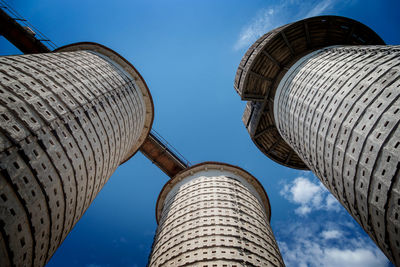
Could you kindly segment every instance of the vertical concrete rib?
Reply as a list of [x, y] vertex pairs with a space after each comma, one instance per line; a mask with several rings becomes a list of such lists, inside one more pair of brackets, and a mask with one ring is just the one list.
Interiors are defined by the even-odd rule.
[[[391, 244], [392, 240], [400, 241], [400, 234], [390, 235], [388, 228], [399, 229], [399, 221], [388, 221], [387, 217], [397, 217], [388, 213], [389, 202], [393, 203], [398, 199], [391, 199], [397, 183], [400, 150], [395, 148], [400, 133], [398, 116], [393, 115], [400, 107], [400, 47], [376, 46], [338, 46], [320, 50], [297, 61], [282, 79], [276, 91], [274, 111], [276, 123], [281, 136], [297, 153], [314, 173], [321, 179], [340, 202], [361, 225], [388, 257], [398, 263], [400, 248]], [[311, 126], [306, 133], [294, 129], [293, 124], [284, 123], [291, 117], [296, 123], [303, 118], [299, 115], [302, 109], [311, 109], [310, 116], [306, 119]], [[312, 68], [313, 62], [320, 62], [324, 65], [328, 65], [339, 55], [340, 61], [351, 66], [337, 78], [335, 73], [341, 72], [341, 65], [331, 65], [328, 71], [320, 72]], [[305, 75], [303, 70], [316, 73], [319, 84], [295, 82], [299, 76]], [[362, 60], [357, 61], [348, 55], [355, 53], [362, 56]], [[315, 89], [322, 96], [314, 95], [306, 100]], [[300, 142], [305, 137], [301, 134], [308, 136], [309, 142]], [[311, 144], [312, 149], [308, 152], [305, 143]], [[291, 109], [295, 102], [300, 103], [296, 109]], [[302, 88], [306, 88], [300, 94], [296, 93]], [[319, 127], [315, 127], [318, 121]], [[312, 101], [314, 106], [310, 107]]]
[[[336, 16], [320, 16], [285, 25], [266, 34], [257, 41], [244, 56], [238, 69], [234, 87], [244, 100], [249, 100], [245, 114], [245, 123], [254, 142], [267, 156], [283, 165], [295, 168], [312, 170], [355, 219], [394, 264], [400, 265], [400, 218], [399, 171], [400, 139], [399, 119], [400, 99], [400, 46], [387, 46], [377, 34], [365, 25], [350, 19]], [[264, 93], [266, 87], [250, 75], [253, 71], [274, 82]], [[275, 127], [276, 131], [263, 132], [255, 138], [253, 133], [268, 127]], [[273, 108], [257, 108], [260, 104], [273, 103]], [[265, 53], [271, 55], [277, 62], [272, 62], [264, 57]], [[292, 51], [285, 51], [288, 42], [293, 45]], [[277, 140], [281, 140], [273, 150], [268, 150]], [[287, 155], [294, 155], [296, 160], [286, 160]], [[285, 34], [287, 41], [282, 41], [281, 32]], [[278, 66], [287, 66], [283, 69], [275, 68]], [[253, 102], [261, 98], [263, 102]]]
[[284, 266], [282, 258], [269, 223], [270, 217], [270, 208], [268, 198], [260, 183], [251, 175], [242, 169], [231, 165], [213, 162], [206, 162], [192, 167], [181, 172], [166, 184], [159, 196], [156, 212], [158, 226], [148, 266], [280, 266]]
[[137, 71], [123, 58], [111, 50], [100, 45], [92, 43], [81, 43], [60, 48], [56, 53], [0, 57], [0, 237], [0, 266], [44, 266], [49, 259], [85, 211], [117, 167], [131, 157], [139, 148], [149, 133], [153, 117], [153, 105], [147, 86]]

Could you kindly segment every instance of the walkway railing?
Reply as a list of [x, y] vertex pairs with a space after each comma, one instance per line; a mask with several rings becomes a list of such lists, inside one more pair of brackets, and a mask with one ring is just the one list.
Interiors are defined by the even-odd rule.
[[23, 27], [24, 27], [26, 31], [33, 35], [37, 40], [41, 42], [51, 50], [57, 49], [57, 45], [38, 29], [28, 21], [14, 9], [5, 1], [4, 0], [0, 0], [0, 8], [4, 11], [13, 19], [17, 22]]

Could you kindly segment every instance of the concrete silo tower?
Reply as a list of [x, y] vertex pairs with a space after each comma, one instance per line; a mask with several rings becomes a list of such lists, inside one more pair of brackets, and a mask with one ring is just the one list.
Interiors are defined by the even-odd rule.
[[347, 18], [331, 16], [321, 16], [307, 19], [286, 25], [269, 32], [252, 45], [243, 58], [238, 69], [235, 81], [235, 88], [244, 100], [248, 101], [243, 120], [253, 141], [264, 154], [278, 163], [292, 168], [312, 170], [364, 229], [392, 262], [400, 266], [400, 183], [399, 179], [400, 135], [399, 123], [400, 119], [400, 46], [386, 46], [379, 36], [365, 25]]
[[181, 172], [168, 182], [162, 190], [157, 201], [156, 216], [158, 227], [149, 261], [149, 266], [219, 266], [285, 266], [270, 226], [270, 206], [268, 197], [261, 184], [252, 175], [240, 168], [232, 165], [214, 162], [206, 162], [191, 167]]
[[0, 266], [42, 266], [47, 262], [102, 188], [116, 168], [135, 154], [149, 133], [153, 118], [153, 106], [150, 93], [142, 77], [130, 63], [113, 51], [101, 45], [92, 43], [79, 43], [61, 48], [52, 53], [0, 57], [0, 222]]

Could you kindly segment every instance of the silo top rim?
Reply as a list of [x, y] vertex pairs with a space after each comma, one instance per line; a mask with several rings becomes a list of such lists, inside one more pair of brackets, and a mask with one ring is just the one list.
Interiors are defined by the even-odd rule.
[[243, 169], [237, 166], [225, 163], [218, 162], [208, 161], [190, 167], [180, 172], [166, 183], [162, 189], [158, 197], [156, 207], [156, 220], [158, 225], [161, 214], [164, 202], [168, 194], [172, 188], [186, 177], [194, 173], [206, 170], [219, 170], [230, 171], [239, 175], [248, 181], [255, 189], [261, 198], [267, 214], [269, 221], [271, 218], [271, 208], [269, 199], [267, 194], [264, 188], [258, 180], [258, 179]]
[[153, 122], [154, 118], [154, 106], [151, 94], [149, 89], [145, 81], [141, 75], [131, 63], [119, 54], [113, 50], [107, 47], [97, 43], [91, 42], [79, 42], [59, 47], [52, 52], [69, 52], [85, 50], [93, 51], [105, 56], [111, 59], [132, 76], [140, 90], [144, 101], [146, 111], [145, 112], [145, 119], [143, 131], [142, 131], [137, 143], [132, 147], [130, 151], [128, 156], [121, 162], [121, 164], [127, 161], [137, 152], [148, 136], [152, 127]]
[[[281, 79], [290, 67], [300, 58], [316, 50], [335, 45], [384, 45], [384, 41], [369, 27], [359, 22], [349, 18], [337, 16], [319, 16], [304, 19], [296, 22], [290, 23], [270, 31], [261, 37], [247, 50], [240, 63], [235, 76], [234, 87], [242, 100], [246, 100], [252, 103], [263, 103], [261, 108], [253, 113], [254, 109], [248, 111], [247, 125], [251, 125], [251, 133], [253, 141], [258, 147], [265, 148], [263, 152], [267, 156], [282, 165], [298, 169], [309, 169], [285, 141], [278, 135], [274, 120], [273, 107], [275, 93]], [[259, 123], [262, 119], [263, 129], [258, 129]], [[264, 128], [269, 130], [262, 133]]]
[[[237, 71], [234, 84], [238, 94], [245, 100], [246, 100], [244, 80], [240, 79], [246, 69], [252, 66], [255, 58], [261, 56], [273, 43], [278, 38], [288, 46], [292, 45], [290, 49], [292, 59], [296, 59], [308, 53], [321, 48], [339, 44], [346, 45], [364, 44], [367, 45], [384, 45], [385, 43], [380, 36], [367, 26], [355, 20], [340, 16], [327, 15], [308, 18], [284, 25], [274, 29], [266, 33], [253, 43], [242, 58]], [[294, 41], [301, 42], [307, 42], [306, 51], [296, 49]], [[296, 28], [301, 29], [303, 32], [293, 32]], [[282, 63], [271, 60], [273, 64]], [[277, 53], [283, 52], [283, 50], [278, 50]], [[309, 28], [314, 24], [314, 29]], [[332, 27], [336, 25], [338, 28]], [[315, 39], [313, 43], [313, 36]]]

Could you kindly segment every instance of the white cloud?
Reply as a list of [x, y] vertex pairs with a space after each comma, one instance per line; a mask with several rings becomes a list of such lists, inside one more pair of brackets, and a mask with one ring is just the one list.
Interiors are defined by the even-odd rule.
[[330, 229], [319, 229], [322, 222], [314, 222], [302, 223], [295, 223], [283, 230], [278, 230], [278, 241], [281, 252], [287, 267], [296, 266], [305, 266], [312, 267], [316, 266], [333, 267], [343, 267], [347, 266], [356, 267], [388, 266], [389, 262], [383, 254], [373, 243], [368, 237], [353, 232], [346, 225], [340, 225], [336, 222], [325, 222], [328, 224], [336, 224], [336, 230]]
[[336, 198], [331, 194], [330, 194], [326, 197], [325, 202], [326, 200], [326, 209], [329, 210], [339, 211], [340, 207], [339, 205], [340, 205]]
[[[356, 267], [365, 267], [388, 266], [389, 262], [385, 256], [377, 248], [368, 248], [344, 249], [324, 247], [317, 243], [311, 242], [305, 242], [300, 246], [295, 248], [295, 250], [289, 251], [284, 251], [283, 254], [286, 254], [285, 260], [286, 266], [307, 266], [311, 267], [315, 266], [334, 267], [343, 267], [347, 266]], [[286, 249], [288, 248], [282, 245], [282, 250]]]
[[321, 233], [321, 236], [325, 239], [336, 239], [342, 237], [342, 232], [338, 230], [326, 230]]
[[301, 206], [296, 209], [295, 208], [295, 213], [301, 215], [305, 215], [311, 212], [311, 208], [308, 206], [302, 205], [304, 206]]
[[306, 215], [315, 210], [324, 210], [339, 211], [339, 204], [337, 200], [327, 191], [321, 183], [318, 184], [314, 183], [305, 177], [297, 177], [292, 183], [286, 184], [280, 192], [280, 194], [291, 202], [300, 205], [299, 207], [295, 209], [296, 214], [301, 215]]
[[318, 205], [320, 204], [321, 200], [320, 194], [321, 190], [320, 186], [318, 186], [311, 182], [306, 178], [302, 177], [298, 177], [290, 188], [288, 188], [293, 197], [293, 201], [297, 203], [304, 204], [308, 204], [306, 203], [312, 202]]
[[284, 182], [280, 194], [289, 201], [297, 205], [294, 212], [302, 217], [293, 216], [291, 222], [276, 222], [273, 226], [275, 231], [275, 235], [284, 260], [287, 267], [295, 266], [314, 267], [320, 266], [329, 267], [356, 267], [389, 266], [390, 263], [386, 257], [367, 235], [357, 223], [313, 174], [307, 173], [299, 172], [302, 176], [295, 178], [289, 182]]
[[267, 8], [263, 9], [256, 14], [253, 19], [249, 20], [249, 24], [244, 26], [241, 31], [238, 39], [234, 45], [234, 50], [238, 50], [249, 47], [252, 44], [261, 36], [271, 30], [279, 26], [302, 19], [323, 14], [330, 11], [339, 3], [346, 5], [350, 0], [341, 1], [337, 0], [314, 0], [310, 1], [290, 0], [282, 0], [276, 5], [272, 5]]

